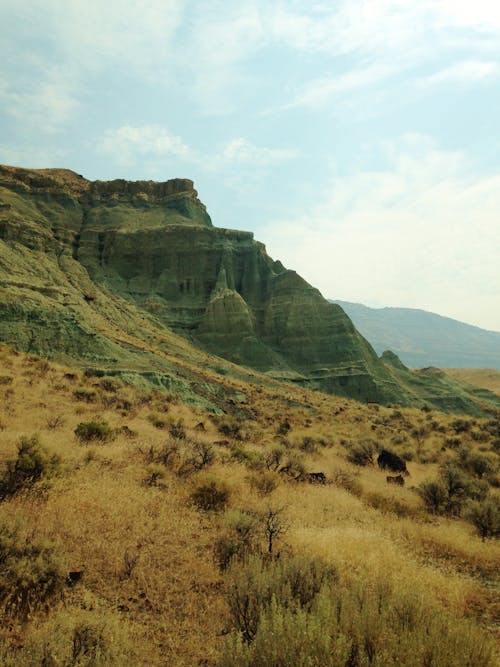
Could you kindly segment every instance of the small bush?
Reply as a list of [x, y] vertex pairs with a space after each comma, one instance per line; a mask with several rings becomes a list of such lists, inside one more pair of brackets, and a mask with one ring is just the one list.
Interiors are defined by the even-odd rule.
[[447, 490], [441, 482], [437, 481], [423, 481], [418, 488], [418, 492], [422, 499], [427, 510], [433, 514], [443, 514], [445, 511], [447, 506], [448, 498]]
[[166, 419], [155, 414], [150, 414], [149, 416], [148, 414], [148, 419], [153, 426], [158, 429], [164, 429], [166, 428], [168, 423]]
[[347, 456], [347, 460], [351, 463], [360, 466], [373, 465], [373, 458], [376, 451], [376, 445], [372, 440], [366, 439], [355, 445], [351, 448]]
[[200, 483], [191, 495], [191, 499], [195, 506], [200, 510], [210, 512], [220, 511], [224, 509], [229, 499], [229, 490], [226, 484], [218, 479], [207, 479]]
[[46, 607], [49, 601], [62, 591], [65, 579], [65, 571], [60, 553], [56, 545], [49, 541], [40, 541], [27, 532], [20, 524], [10, 527], [4, 523], [0, 528], [0, 561], [2, 565], [0, 569], [0, 602], [6, 614], [16, 617], [23, 621], [27, 620], [32, 612], [42, 606]]
[[112, 440], [115, 436], [115, 432], [108, 423], [104, 421], [101, 422], [95, 421], [89, 422], [82, 422], [75, 428], [74, 432], [77, 438], [82, 442], [98, 441], [105, 442]]
[[264, 458], [265, 464], [268, 469], [274, 471], [278, 470], [286, 453], [286, 448], [282, 445], [274, 445], [264, 454]]
[[333, 483], [338, 486], [358, 497], [362, 495], [362, 486], [358, 479], [348, 472], [340, 469], [334, 472], [333, 477]]
[[247, 643], [255, 638], [261, 617], [266, 610], [270, 608], [273, 600], [286, 608], [296, 609], [300, 608], [309, 609], [315, 597], [326, 584], [336, 580], [337, 576], [335, 569], [319, 560], [305, 557], [287, 557], [267, 563], [257, 556], [250, 556], [244, 564], [236, 563], [230, 567], [226, 593], [233, 625]]
[[75, 399], [81, 401], [89, 403], [97, 402], [99, 396], [95, 390], [82, 389], [78, 389], [73, 391], [73, 395]]
[[43, 479], [48, 479], [56, 473], [60, 465], [60, 458], [56, 455], [50, 455], [47, 451], [40, 443], [37, 436], [35, 435], [30, 438], [26, 437], [22, 437], [19, 442], [17, 458], [7, 462], [6, 469], [0, 481], [0, 499], [4, 499], [15, 494], [19, 491], [33, 487], [36, 483]]
[[216, 425], [220, 433], [227, 437], [231, 437], [235, 439], [241, 440], [242, 438], [241, 427], [242, 429], [243, 424], [241, 419], [237, 417], [227, 415], [223, 417], [216, 420]]
[[186, 433], [184, 424], [182, 419], [177, 420], [170, 418], [168, 421], [168, 428], [170, 436], [175, 439], [182, 440], [186, 439]]
[[483, 540], [487, 538], [494, 538], [500, 536], [500, 506], [497, 499], [489, 498], [482, 502], [476, 501], [470, 503], [467, 512], [467, 517], [471, 523], [475, 526]]
[[302, 442], [299, 446], [299, 450], [309, 453], [314, 453], [318, 450], [318, 445], [315, 439], [309, 436], [303, 438]]
[[164, 480], [166, 471], [164, 466], [152, 463], [146, 467], [146, 475], [144, 479], [144, 483], [146, 486], [159, 487], [164, 487], [163, 479]]
[[258, 547], [256, 542], [257, 534], [257, 530], [260, 520], [259, 516], [250, 512], [236, 510], [227, 514], [225, 518], [227, 529], [226, 534], [219, 538], [215, 545], [215, 558], [220, 570], [222, 571], [226, 570], [234, 559], [243, 559], [256, 551]]
[[249, 483], [258, 493], [264, 496], [273, 492], [277, 487], [279, 482], [279, 478], [276, 474], [269, 471], [261, 471], [263, 472], [256, 473], [249, 477]]

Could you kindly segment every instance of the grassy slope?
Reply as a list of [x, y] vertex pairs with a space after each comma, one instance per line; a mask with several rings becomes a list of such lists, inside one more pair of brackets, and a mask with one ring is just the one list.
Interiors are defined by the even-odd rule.
[[472, 386], [486, 389], [500, 396], [500, 370], [488, 369], [460, 369], [446, 369], [446, 373], [451, 377], [459, 380]]
[[[46, 538], [58, 541], [65, 571], [85, 569], [83, 580], [51, 603], [47, 614], [40, 609], [24, 626], [15, 620], [1, 622], [0, 643], [5, 665], [40, 664], [43, 655], [69, 664], [77, 627], [99, 628], [106, 664], [192, 665], [214, 663], [230, 624], [224, 592], [225, 577], [216, 567], [212, 553], [216, 539], [227, 532], [228, 512], [238, 509], [263, 513], [269, 508], [282, 508], [287, 528], [278, 545], [280, 551], [317, 555], [336, 565], [342, 582], [361, 581], [366, 587], [382, 580], [404, 594], [418, 594], [428, 605], [447, 610], [456, 624], [465, 616], [486, 635], [494, 633], [498, 608], [495, 601], [495, 571], [500, 555], [498, 543], [482, 542], [467, 522], [426, 515], [413, 488], [426, 478], [435, 477], [438, 464], [457, 456], [446, 440], [451, 437], [494, 458], [491, 441], [477, 442], [473, 435], [481, 432], [482, 420], [471, 420], [469, 430], [457, 435], [453, 416], [372, 406], [276, 383], [263, 387], [257, 378], [225, 379], [227, 393], [245, 401], [224, 404], [236, 415], [217, 425], [205, 411], [155, 393], [141, 393], [128, 386], [86, 376], [1, 347], [0, 352], [0, 460], [3, 464], [14, 456], [19, 436], [37, 433], [43, 445], [62, 458], [62, 472], [46, 486], [1, 502], [0, 513], [7, 526], [22, 517], [33, 539]], [[200, 440], [214, 447], [215, 458], [209, 473], [230, 489], [229, 510], [210, 515], [196, 510], [189, 498], [206, 471], [183, 474], [179, 462], [163, 469], [158, 485], [149, 485], [151, 455], [171, 440], [169, 420], [182, 421], [187, 436], [179, 445], [185, 457]], [[324, 471], [332, 484], [320, 485], [292, 482], [277, 473], [269, 473], [277, 488], [264, 494], [257, 489], [263, 474], [257, 462], [277, 441], [277, 428], [286, 418], [292, 427], [287, 436], [287, 453], [302, 458], [307, 471]], [[368, 437], [413, 459], [408, 465], [411, 476], [403, 489], [387, 486], [384, 471], [352, 466], [345, 458], [353, 444]], [[110, 443], [82, 445], [73, 434], [77, 424], [95, 419], [104, 420], [117, 429], [129, 427]]]

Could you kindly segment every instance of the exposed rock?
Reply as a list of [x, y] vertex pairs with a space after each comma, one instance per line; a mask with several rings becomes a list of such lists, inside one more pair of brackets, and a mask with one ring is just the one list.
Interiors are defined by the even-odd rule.
[[449, 405], [440, 388], [429, 398], [429, 378], [414, 377], [394, 356], [386, 355], [384, 364], [338, 305], [328, 303], [319, 292], [296, 274], [268, 256], [264, 245], [254, 240], [252, 233], [215, 228], [189, 179], [175, 179], [161, 183], [119, 180], [91, 182], [68, 170], [28, 170], [0, 166], [0, 294], [2, 301], [0, 339], [35, 352], [89, 359], [109, 367], [144, 374], [151, 365], [168, 377], [168, 368], [138, 343], [131, 352], [116, 332], [125, 331], [146, 344], [151, 337], [169, 336], [169, 344], [184, 355], [186, 346], [171, 331], [209, 352], [243, 365], [316, 388], [364, 400], [408, 404], [423, 402]]

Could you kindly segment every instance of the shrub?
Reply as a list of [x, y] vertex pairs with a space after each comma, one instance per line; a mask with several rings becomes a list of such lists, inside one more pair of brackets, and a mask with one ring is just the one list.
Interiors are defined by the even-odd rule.
[[4, 499], [15, 494], [21, 490], [30, 488], [41, 480], [50, 478], [59, 468], [60, 460], [57, 455], [50, 455], [47, 451], [40, 443], [37, 436], [34, 435], [30, 438], [22, 436], [19, 442], [17, 458], [7, 462], [6, 469], [0, 481], [0, 499]]
[[423, 481], [418, 488], [418, 492], [422, 499], [427, 510], [434, 514], [442, 514], [445, 512], [448, 500], [447, 490], [441, 482], [437, 481]]
[[268, 470], [278, 470], [284, 457], [286, 453], [286, 448], [282, 445], [274, 445], [265, 453], [264, 458], [265, 464]]
[[486, 538], [500, 537], [500, 506], [497, 500], [489, 498], [482, 502], [476, 501], [471, 502], [468, 508], [467, 517], [476, 528], [483, 540]]
[[98, 400], [98, 396], [97, 392], [93, 390], [82, 389], [78, 389], [73, 391], [73, 395], [76, 400], [83, 401], [89, 403], [95, 402]]
[[182, 419], [177, 420], [170, 418], [168, 422], [168, 428], [170, 436], [175, 439], [182, 440], [186, 439], [186, 433], [184, 424]]
[[243, 424], [241, 419], [237, 417], [228, 415], [221, 418], [217, 418], [215, 422], [220, 433], [227, 437], [231, 437], [235, 439], [241, 440], [242, 438], [241, 428]]
[[226, 484], [219, 480], [208, 478], [200, 483], [191, 495], [191, 499], [197, 508], [203, 511], [220, 511], [225, 508], [229, 498], [229, 490]]
[[262, 614], [270, 607], [273, 600], [284, 607], [293, 609], [302, 608], [309, 609], [314, 599], [324, 585], [336, 579], [336, 570], [319, 560], [305, 557], [287, 557], [269, 562], [265, 562], [259, 556], [250, 556], [244, 564], [236, 563], [230, 567], [226, 594], [229, 606], [232, 624], [246, 642], [251, 642], [255, 637]]
[[372, 440], [366, 439], [351, 448], [347, 456], [349, 462], [359, 466], [364, 466], [373, 464], [373, 457], [376, 451], [376, 445]]
[[23, 621], [27, 620], [32, 612], [40, 607], [48, 605], [49, 600], [54, 598], [62, 589], [65, 579], [65, 573], [60, 552], [55, 544], [49, 541], [41, 541], [36, 539], [19, 524], [13, 527], [3, 524], [0, 528], [0, 562], [2, 566], [0, 570], [0, 601], [6, 614], [14, 616]]
[[227, 514], [225, 518], [225, 522], [227, 526], [227, 533], [217, 540], [215, 547], [215, 557], [218, 565], [221, 571], [226, 570], [234, 558], [242, 559], [257, 550], [256, 535], [260, 520], [259, 516], [254, 513], [236, 510]]
[[399, 667], [403, 665], [438, 665], [442, 667], [493, 667], [495, 661], [493, 641], [466, 621], [456, 619], [442, 610], [425, 604], [424, 600], [410, 591], [393, 591], [386, 581], [370, 583], [362, 580], [354, 581], [347, 587], [327, 578], [305, 606], [294, 600], [289, 585], [282, 590], [280, 572], [273, 572], [274, 580], [267, 585], [266, 575], [254, 570], [241, 591], [239, 599], [230, 600], [230, 607], [238, 632], [229, 636], [218, 667], [282, 667], [288, 665], [359, 667], [371, 665], [379, 667]]
[[147, 486], [161, 487], [164, 486], [163, 481], [165, 477], [165, 473], [166, 471], [164, 466], [153, 463], [148, 465], [146, 469], [146, 475], [144, 479], [144, 484]]
[[447, 497], [446, 506], [446, 512], [449, 514], [459, 514], [463, 503], [469, 493], [470, 487], [470, 481], [466, 474], [457, 466], [453, 464], [446, 464], [440, 467], [440, 480], [446, 490]]
[[362, 495], [362, 486], [358, 479], [356, 479], [353, 475], [346, 471], [339, 469], [334, 472], [333, 477], [333, 483], [338, 486], [358, 497]]
[[83, 442], [97, 441], [106, 442], [115, 438], [115, 432], [108, 423], [104, 421], [101, 422], [95, 421], [89, 422], [82, 422], [75, 428], [74, 433], [79, 440]]
[[299, 449], [305, 452], [310, 453], [314, 453], [317, 451], [318, 447], [316, 440], [309, 436], [303, 438], [301, 445], [299, 445]]
[[263, 471], [249, 476], [249, 483], [260, 495], [268, 495], [274, 491], [277, 487], [280, 480], [276, 474], [269, 471]]
[[[23, 642], [24, 647], [22, 652], [9, 650], [8, 656], [12, 659], [5, 661], [6, 667], [17, 667], [21, 665], [38, 665], [48, 667], [62, 666], [67, 667], [119, 667], [142, 664], [137, 654], [137, 649], [127, 632], [127, 624], [120, 621], [112, 610], [108, 610], [94, 601], [90, 607], [79, 609], [75, 608], [59, 610], [45, 623], [33, 624]], [[8, 657], [4, 653], [0, 658]]]

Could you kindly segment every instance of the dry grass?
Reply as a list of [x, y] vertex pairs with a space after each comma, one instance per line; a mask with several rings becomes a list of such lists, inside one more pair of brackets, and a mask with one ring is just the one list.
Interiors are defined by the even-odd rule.
[[[83, 571], [82, 581], [65, 588], [64, 599], [33, 615], [27, 623], [5, 621], [0, 631], [0, 650], [4, 664], [27, 665], [51, 659], [66, 665], [85, 637], [94, 646], [95, 664], [195, 665], [215, 663], [228, 625], [227, 607], [223, 592], [224, 574], [219, 571], [214, 558], [214, 543], [228, 531], [228, 514], [238, 509], [258, 518], [253, 539], [254, 548], [266, 549], [266, 536], [262, 519], [269, 510], [279, 511], [285, 531], [276, 540], [275, 551], [311, 554], [335, 565], [343, 581], [389, 582], [399, 590], [417, 593], [433, 604], [448, 609], [457, 620], [468, 616], [487, 635], [496, 633], [499, 612], [493, 595], [500, 553], [497, 541], [482, 541], [466, 521], [427, 515], [415, 488], [425, 479], [437, 477], [439, 464], [456, 455], [456, 445], [445, 444], [452, 435], [475, 451], [484, 450], [496, 460], [491, 440], [478, 441], [468, 432], [455, 434], [452, 416], [391, 408], [368, 408], [348, 400], [331, 397], [284, 385], [271, 391], [248, 384], [245, 389], [253, 418], [234, 412], [237, 430], [226, 435], [221, 420], [155, 393], [144, 395], [118, 382], [92, 378], [0, 346], [0, 466], [15, 457], [19, 438], [37, 433], [42, 446], [62, 459], [60, 472], [45, 483], [1, 502], [7, 517], [22, 516], [35, 536], [58, 543], [69, 571]], [[386, 485], [386, 473], [375, 466], [356, 467], [345, 460], [350, 447], [366, 437], [407, 457], [410, 475], [402, 488]], [[228, 512], [199, 512], [189, 498], [206, 473], [229, 489]], [[287, 460], [300, 463], [307, 472], [325, 472], [328, 484], [299, 483], [282, 473], [266, 469], [265, 454], [280, 443]], [[108, 424], [114, 431], [113, 440], [82, 442], [73, 433], [79, 424], [94, 421]], [[215, 459], [206, 463], [192, 462], [197, 442], [210, 446]], [[278, 430], [285, 419], [291, 427], [286, 434]], [[175, 453], [161, 459], [166, 446]], [[258, 484], [265, 474], [272, 483]], [[471, 431], [481, 429], [478, 420]]]
[[487, 389], [499, 395], [500, 395], [500, 370], [488, 369], [445, 369], [445, 372], [452, 377], [467, 383], [473, 386]]

